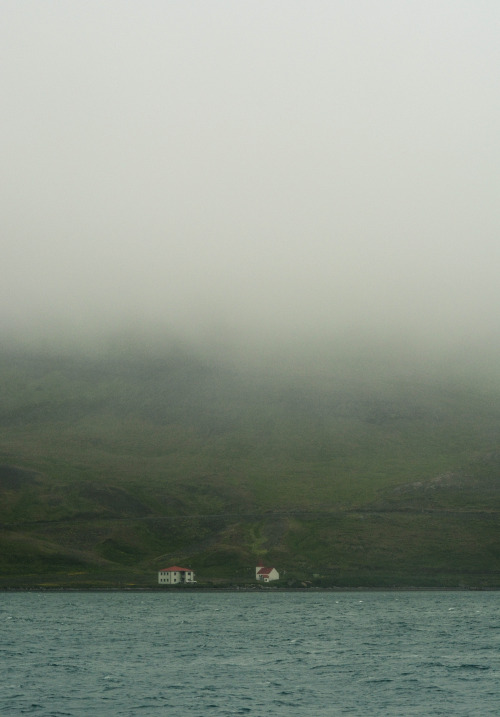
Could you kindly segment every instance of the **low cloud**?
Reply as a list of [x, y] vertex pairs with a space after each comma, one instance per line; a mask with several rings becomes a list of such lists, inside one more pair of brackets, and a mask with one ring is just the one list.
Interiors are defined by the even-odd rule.
[[51, 331], [89, 339], [123, 331], [174, 332], [191, 340], [208, 341], [230, 336], [266, 342], [363, 335], [374, 340], [427, 341], [429, 345], [488, 343], [495, 337], [500, 293], [496, 276], [499, 257], [497, 197], [499, 93], [496, 71], [500, 52], [495, 31], [500, 9], [489, 1], [471, 7], [440, 1], [430, 4], [315, 3], [306, 11], [301, 2], [262, 5], [222, 2], [183, 7], [154, 1], [124, 6], [119, 2], [42, 6], [37, 3], [7, 3], [2, 30], [2, 170], [4, 188], [0, 223], [4, 240], [1, 319], [4, 330], [43, 335]]

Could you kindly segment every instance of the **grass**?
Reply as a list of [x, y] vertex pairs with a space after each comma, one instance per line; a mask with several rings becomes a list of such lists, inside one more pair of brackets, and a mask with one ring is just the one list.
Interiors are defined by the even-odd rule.
[[494, 384], [452, 379], [442, 374], [392, 377], [382, 371], [351, 371], [339, 365], [280, 376], [260, 369], [249, 370], [174, 352], [148, 359], [105, 357], [92, 359], [6, 354], [0, 356], [0, 381], [5, 399], [0, 408], [0, 565], [2, 586], [12, 581], [37, 584], [45, 575], [58, 584], [122, 584], [124, 574], [143, 584], [155, 584], [156, 570], [166, 562], [188, 562], [206, 580], [249, 581], [257, 559], [277, 564], [291, 580], [343, 585], [437, 585], [500, 586], [500, 552], [496, 520], [500, 505], [500, 405]]

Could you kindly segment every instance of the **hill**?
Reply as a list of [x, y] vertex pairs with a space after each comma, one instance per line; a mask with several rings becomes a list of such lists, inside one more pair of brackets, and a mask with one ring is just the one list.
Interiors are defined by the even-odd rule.
[[261, 364], [218, 358], [175, 347], [150, 352], [116, 351], [92, 355], [5, 350], [0, 356], [0, 378], [3, 399], [0, 409], [0, 586], [93, 586], [155, 585], [157, 569], [173, 562], [191, 565], [202, 583], [251, 583], [256, 560], [274, 564], [282, 571], [282, 585], [365, 586], [439, 586], [500, 587], [500, 544], [498, 521], [500, 506], [500, 393], [496, 381], [453, 375], [445, 368], [416, 370], [394, 359], [390, 362], [324, 352], [294, 362], [282, 354]]

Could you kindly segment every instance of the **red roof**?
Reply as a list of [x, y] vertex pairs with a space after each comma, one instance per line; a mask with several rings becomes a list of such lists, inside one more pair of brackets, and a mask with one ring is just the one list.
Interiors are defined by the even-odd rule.
[[274, 568], [270, 567], [262, 567], [258, 572], [257, 574], [262, 575], [267, 575], [271, 573]]
[[177, 566], [174, 566], [166, 568], [160, 569], [160, 572], [191, 572], [193, 571], [189, 568], [185, 568]]

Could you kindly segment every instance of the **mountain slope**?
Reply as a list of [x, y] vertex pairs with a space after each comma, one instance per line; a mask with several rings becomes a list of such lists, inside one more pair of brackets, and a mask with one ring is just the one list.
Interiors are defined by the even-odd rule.
[[0, 376], [3, 400], [0, 409], [0, 562], [3, 584], [154, 584], [156, 570], [166, 562], [189, 562], [202, 580], [251, 581], [256, 559], [275, 562], [285, 573], [287, 583], [304, 580], [326, 585], [500, 585], [500, 542], [496, 523], [500, 506], [500, 406], [498, 396], [477, 383], [442, 378], [444, 374], [388, 371], [333, 358], [295, 371], [279, 363], [257, 367], [173, 349], [148, 356], [121, 353], [90, 357], [6, 352], [0, 357]]

